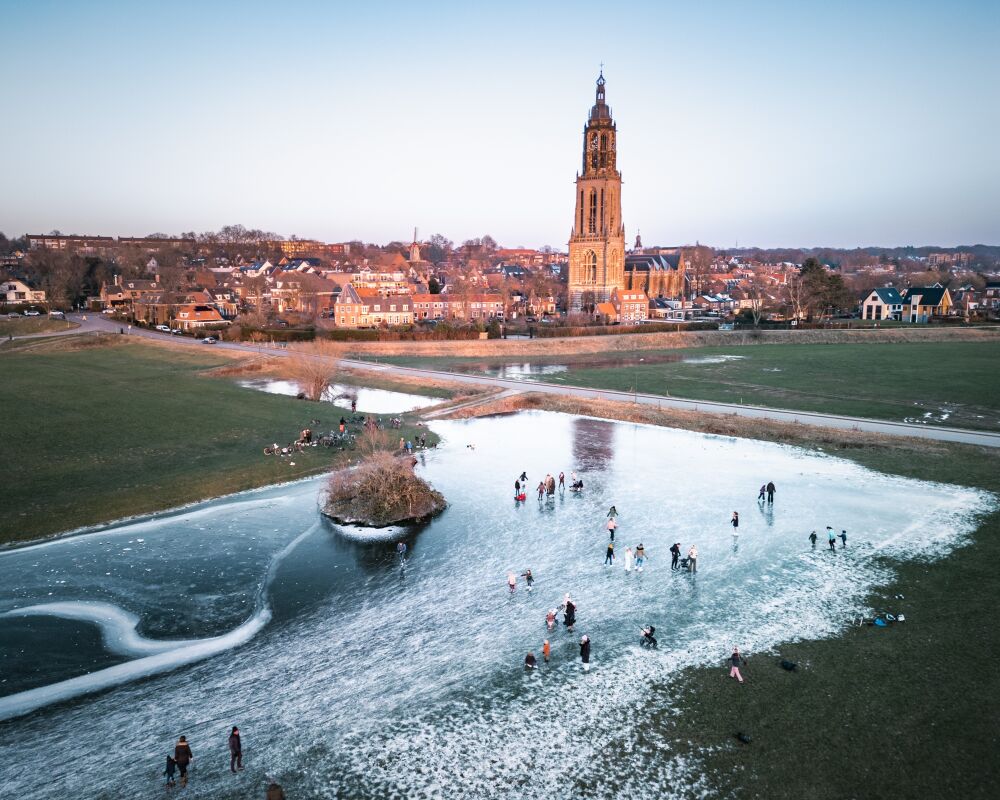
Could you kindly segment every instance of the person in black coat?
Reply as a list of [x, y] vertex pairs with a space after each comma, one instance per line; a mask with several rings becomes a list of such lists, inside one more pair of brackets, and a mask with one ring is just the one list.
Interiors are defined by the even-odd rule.
[[772, 505], [774, 500], [774, 496], [776, 489], [775, 484], [769, 481], [766, 487], [767, 493], [767, 502]]
[[590, 665], [590, 660], [591, 644], [589, 636], [585, 635], [581, 638], [580, 649], [581, 659], [584, 671], [589, 671]]
[[231, 757], [231, 771], [234, 773], [243, 769], [242, 760], [242, 754], [241, 741], [238, 727], [234, 726], [228, 740]]
[[678, 569], [679, 567], [678, 563], [680, 555], [680, 543], [675, 543], [671, 546], [670, 551], [672, 558], [671, 565], [671, 569]]

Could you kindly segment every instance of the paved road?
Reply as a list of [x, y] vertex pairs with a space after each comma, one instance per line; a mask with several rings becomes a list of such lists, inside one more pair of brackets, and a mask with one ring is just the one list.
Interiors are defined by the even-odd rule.
[[[358, 371], [393, 372], [459, 383], [495, 386], [506, 390], [535, 392], [583, 398], [593, 398], [720, 414], [727, 414], [785, 422], [797, 422], [820, 427], [854, 430], [1000, 448], [1000, 434], [937, 426], [927, 426], [764, 407], [678, 399], [648, 394], [594, 389], [552, 384], [536, 381], [510, 379], [386, 365], [364, 361], [344, 360], [345, 364]], [[85, 321], [81, 315], [67, 315], [71, 320], [80, 323], [81, 327], [64, 333], [74, 333], [99, 331], [119, 332], [120, 324], [96, 314], [88, 314]], [[204, 348], [210, 346], [188, 337], [174, 336], [144, 329], [133, 328], [130, 335], [160, 340], [169, 339], [173, 344]], [[280, 357], [290, 354], [287, 350], [240, 343], [220, 342], [212, 347], [251, 353], [265, 352]]]

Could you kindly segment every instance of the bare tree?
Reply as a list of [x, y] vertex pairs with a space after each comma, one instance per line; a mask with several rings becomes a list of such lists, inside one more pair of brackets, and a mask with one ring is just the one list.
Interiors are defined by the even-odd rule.
[[332, 383], [338, 367], [339, 361], [345, 354], [345, 348], [342, 344], [329, 341], [319, 341], [297, 346], [284, 361], [284, 371], [297, 383], [308, 400], [319, 401]]

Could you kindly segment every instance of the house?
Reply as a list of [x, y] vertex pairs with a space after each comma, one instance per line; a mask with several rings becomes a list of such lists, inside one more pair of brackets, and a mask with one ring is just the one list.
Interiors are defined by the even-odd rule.
[[359, 289], [349, 282], [343, 288], [333, 304], [333, 318], [337, 326], [354, 328], [412, 324], [414, 320], [413, 298], [408, 295], [382, 295], [373, 289]]
[[276, 275], [271, 290], [271, 301], [278, 313], [297, 312], [314, 315], [330, 311], [334, 306], [336, 296], [340, 293], [339, 283], [306, 272], [284, 271]]
[[156, 280], [134, 279], [123, 279], [121, 275], [115, 275], [111, 285], [104, 283], [101, 289], [101, 302], [105, 308], [118, 308], [129, 306], [137, 301], [156, 296], [162, 293], [163, 288], [156, 275]]
[[187, 330], [209, 326], [218, 326], [227, 324], [217, 309], [212, 306], [197, 304], [185, 304], [177, 307], [175, 322], [176, 326], [183, 330]]
[[5, 304], [15, 304], [46, 303], [46, 293], [41, 290], [34, 290], [22, 281], [15, 279], [6, 279], [0, 282], [0, 300]]
[[440, 294], [419, 293], [412, 295], [415, 320], [440, 320], [445, 318], [448, 308], [448, 301], [446, 297]]
[[903, 297], [903, 319], [912, 323], [924, 323], [929, 322], [932, 316], [944, 316], [949, 314], [953, 306], [953, 302], [948, 289], [937, 285], [930, 287], [913, 287], [907, 290]]
[[636, 324], [649, 318], [649, 299], [644, 291], [626, 290], [615, 289], [612, 293], [611, 301], [615, 308], [618, 321], [624, 324]]
[[988, 281], [985, 285], [983, 295], [982, 306], [994, 313], [1000, 312], [1000, 281]]
[[451, 295], [443, 295], [447, 303], [447, 314], [450, 319], [475, 320], [481, 321], [504, 318], [505, 311], [503, 298], [499, 295], [482, 293], [470, 294], [459, 292]]
[[595, 316], [606, 324], [613, 324], [618, 322], [618, 310], [613, 302], [601, 302], [596, 304], [595, 311]]
[[893, 320], [898, 321], [902, 320], [904, 300], [896, 289], [892, 287], [881, 287], [872, 290], [868, 295], [861, 300], [862, 319], [869, 320]]

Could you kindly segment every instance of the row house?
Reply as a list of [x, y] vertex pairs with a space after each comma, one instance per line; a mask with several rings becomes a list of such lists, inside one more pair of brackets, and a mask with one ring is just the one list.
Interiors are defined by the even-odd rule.
[[312, 315], [325, 315], [333, 310], [337, 296], [342, 292], [339, 283], [305, 272], [282, 272], [275, 277], [270, 293], [271, 303], [278, 313], [295, 312]]
[[343, 327], [364, 328], [383, 326], [412, 324], [414, 320], [413, 298], [408, 295], [382, 295], [370, 289], [359, 289], [349, 283], [342, 288], [333, 305], [333, 315], [336, 325]]
[[505, 311], [503, 298], [499, 295], [487, 294], [464, 294], [460, 296], [450, 297], [445, 295], [448, 305], [448, 319], [472, 321], [487, 321], [495, 319], [503, 319]]
[[138, 301], [156, 296], [162, 293], [163, 288], [158, 275], [155, 280], [135, 279], [123, 279], [121, 275], [115, 275], [111, 285], [104, 283], [101, 288], [100, 299], [104, 308], [121, 308], [129, 306]]
[[412, 300], [415, 320], [444, 320], [448, 313], [448, 301], [446, 295], [438, 294], [419, 293], [412, 295]]

